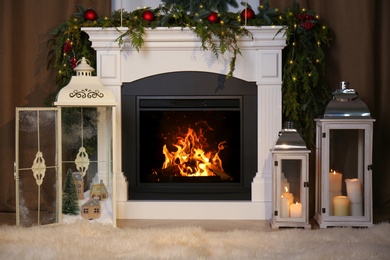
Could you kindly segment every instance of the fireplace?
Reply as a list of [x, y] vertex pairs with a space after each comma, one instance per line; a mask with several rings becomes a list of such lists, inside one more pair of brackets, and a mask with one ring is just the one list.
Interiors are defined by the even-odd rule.
[[256, 148], [257, 132], [255, 127], [257, 119], [257, 84], [233, 78], [226, 80], [224, 75], [204, 72], [173, 72], [153, 76], [130, 83], [124, 83], [122, 90], [122, 129], [123, 169], [129, 181], [129, 199], [178, 200], [251, 200], [251, 184], [257, 168], [257, 155]]
[[[180, 28], [157, 28], [146, 31], [143, 48], [138, 52], [125, 41], [124, 46], [118, 46], [116, 39], [125, 28], [82, 28], [89, 36], [97, 55], [97, 73], [103, 85], [112, 90], [117, 102], [114, 112], [116, 126], [113, 130], [113, 136], [116, 140], [113, 146], [113, 179], [117, 218], [122, 219], [269, 219], [271, 215], [272, 183], [272, 171], [271, 150], [281, 129], [281, 118], [282, 50], [285, 45], [285, 38], [281, 27], [267, 26], [263, 27], [247, 27], [251, 34], [238, 40], [242, 56], [237, 57], [234, 78], [224, 81], [229, 69], [229, 54], [222, 55], [217, 59], [213, 53], [201, 50], [201, 40], [189, 30]], [[165, 126], [171, 124], [152, 121], [157, 117], [162, 117], [175, 112], [181, 112], [180, 117], [195, 119], [202, 118], [201, 113], [213, 113], [212, 117], [222, 117], [222, 112], [233, 121], [240, 121], [235, 130], [231, 125], [233, 138], [224, 135], [224, 131], [218, 129], [228, 126], [212, 125], [218, 121], [206, 118], [209, 127], [218, 133], [216, 140], [207, 144], [207, 152], [221, 156], [223, 171], [219, 176], [226, 174], [223, 180], [209, 180], [218, 177], [204, 178], [206, 182], [200, 183], [181, 178], [168, 177], [163, 182], [153, 181], [146, 181], [151, 175], [141, 178], [138, 174], [141, 168], [146, 172], [162, 172], [161, 166], [165, 163], [164, 157], [154, 158], [154, 165], [137, 161], [151, 144], [138, 141], [140, 136], [157, 134], [147, 129], [148, 122]], [[162, 157], [164, 144], [155, 137], [153, 144]], [[227, 148], [237, 150], [233, 159], [224, 157], [230, 152]], [[180, 131], [191, 125], [197, 124], [200, 119], [183, 125]], [[228, 145], [222, 150], [217, 145], [226, 141]], [[106, 139], [102, 139], [97, 145], [107, 145]], [[208, 112], [204, 112], [199, 106], [206, 105]], [[105, 125], [105, 118], [100, 118], [99, 124]], [[169, 153], [175, 152], [170, 142]], [[159, 132], [163, 136], [170, 129]], [[212, 131], [201, 131], [208, 134]]]

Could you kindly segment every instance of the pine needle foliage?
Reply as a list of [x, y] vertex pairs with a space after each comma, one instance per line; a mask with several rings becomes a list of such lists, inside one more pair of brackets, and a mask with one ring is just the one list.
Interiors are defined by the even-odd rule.
[[79, 213], [79, 207], [77, 193], [76, 187], [72, 173], [72, 169], [68, 169], [67, 174], [65, 180], [63, 193], [62, 200], [62, 213], [65, 214], [74, 215], [78, 215]]
[[[287, 45], [283, 50], [283, 83], [282, 87], [283, 101], [283, 120], [292, 121], [310, 147], [314, 145], [315, 126], [314, 119], [323, 112], [326, 104], [330, 99], [330, 92], [324, 84], [325, 48], [329, 47], [332, 37], [331, 32], [314, 12], [300, 8], [298, 4], [293, 0], [290, 7], [281, 12], [276, 8], [271, 8], [268, 0], [264, 1], [262, 5], [258, 6], [255, 18], [245, 21], [241, 20], [240, 12], [235, 13], [227, 11], [230, 6], [235, 7], [239, 6], [235, 0], [162, 0], [163, 4], [154, 9], [150, 8], [138, 9], [130, 12], [117, 10], [109, 17], [99, 17], [94, 21], [85, 21], [83, 15], [85, 8], [79, 6], [79, 11], [73, 15], [65, 22], [53, 30], [53, 38], [49, 43], [48, 67], [53, 67], [57, 72], [56, 83], [57, 91], [47, 98], [46, 104], [51, 105], [59, 90], [68, 84], [73, 72], [74, 61], [85, 57], [91, 61], [91, 66], [95, 66], [95, 52], [91, 46], [87, 34], [81, 31], [81, 27], [117, 27], [122, 26], [128, 29], [117, 38], [118, 45], [129, 44], [138, 52], [143, 47], [146, 30], [158, 27], [180, 27], [194, 32], [201, 40], [201, 49], [213, 52], [217, 58], [222, 54], [228, 53], [230, 57], [230, 69], [226, 77], [234, 76], [235, 63], [237, 56], [242, 54], [236, 40], [240, 37], [251, 35], [244, 25], [251, 26], [259, 26], [280, 25], [284, 27], [279, 33], [286, 33]], [[142, 18], [142, 14], [147, 10], [153, 12], [154, 18], [151, 22]], [[210, 22], [207, 18], [213, 12], [218, 12], [219, 22]], [[243, 9], [247, 6], [241, 2]]]

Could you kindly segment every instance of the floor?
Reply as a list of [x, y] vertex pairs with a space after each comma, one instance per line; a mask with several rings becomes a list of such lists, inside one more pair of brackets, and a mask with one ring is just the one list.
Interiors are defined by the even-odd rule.
[[[127, 227], [132, 228], [143, 228], [162, 227], [164, 228], [190, 226], [199, 226], [208, 231], [229, 231], [238, 229], [241, 230], [264, 231], [272, 231], [269, 221], [265, 220], [187, 220], [145, 219], [126, 219], [128, 220], [118, 219], [117, 224], [118, 228], [123, 228]], [[15, 213], [10, 213], [0, 212], [0, 225], [6, 224], [7, 225], [15, 225]], [[386, 222], [390, 222], [390, 212], [386, 211], [374, 216], [374, 223]], [[310, 222], [312, 229], [319, 229], [318, 224], [312, 219], [308, 222]]]

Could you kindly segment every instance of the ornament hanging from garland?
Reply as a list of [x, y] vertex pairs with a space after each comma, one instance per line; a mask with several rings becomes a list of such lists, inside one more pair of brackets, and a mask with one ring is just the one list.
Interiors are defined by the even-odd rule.
[[248, 20], [256, 18], [254, 17], [256, 16], [254, 11], [250, 8], [244, 8], [246, 9], [242, 10], [241, 14], [241, 18], [244, 20], [246, 19]]
[[92, 9], [87, 9], [84, 13], [84, 15], [83, 16], [86, 21], [93, 21], [97, 20], [97, 15], [96, 11], [95, 11]]
[[142, 18], [145, 20], [150, 22], [154, 20], [155, 17], [153, 12], [149, 10], [147, 10], [142, 13]]
[[214, 23], [220, 22], [219, 21], [219, 15], [215, 12], [212, 11], [207, 18], [209, 22]]

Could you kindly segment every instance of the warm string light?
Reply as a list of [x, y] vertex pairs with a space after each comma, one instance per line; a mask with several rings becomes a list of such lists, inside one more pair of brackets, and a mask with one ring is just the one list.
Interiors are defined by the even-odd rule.
[[120, 24], [122, 28], [123, 26], [123, 11], [122, 0], [120, 2]]

